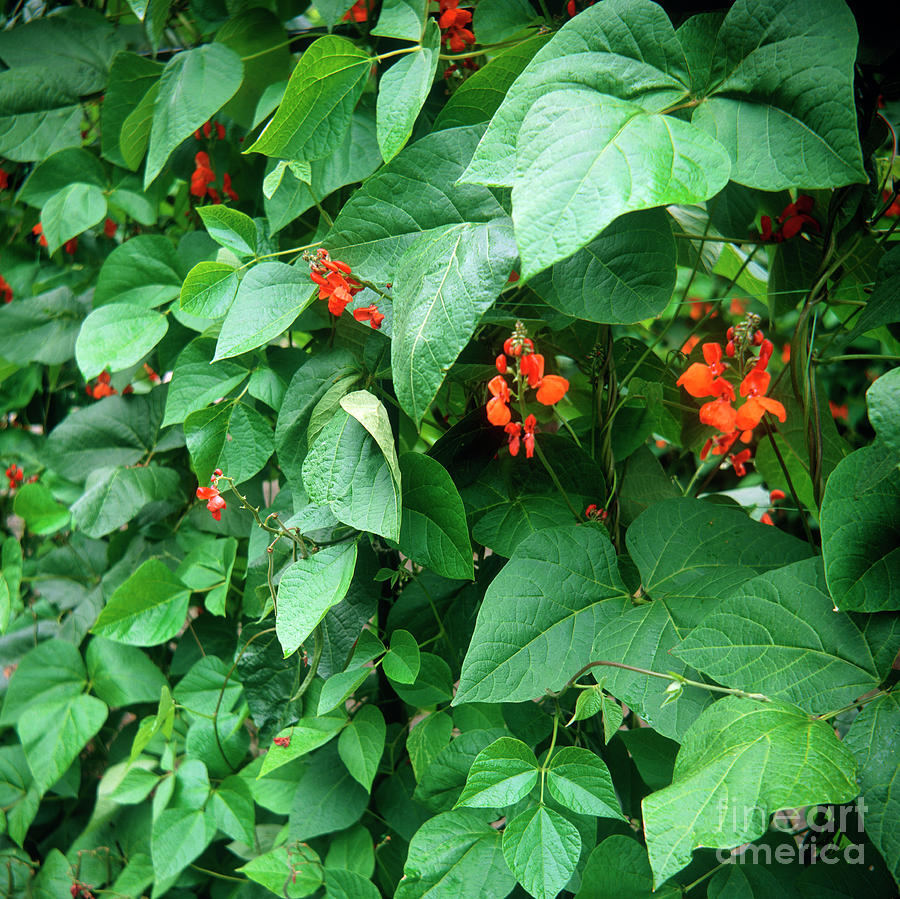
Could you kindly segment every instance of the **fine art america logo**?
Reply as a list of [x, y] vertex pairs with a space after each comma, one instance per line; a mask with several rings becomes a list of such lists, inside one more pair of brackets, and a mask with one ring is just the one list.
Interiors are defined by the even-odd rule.
[[734, 807], [727, 809], [727, 801], [723, 796], [719, 803], [720, 826], [723, 831], [730, 829], [732, 833], [757, 833], [761, 830], [774, 830], [786, 835], [784, 840], [751, 843], [733, 850], [717, 849], [716, 856], [720, 864], [792, 864], [799, 861], [804, 864], [835, 864], [842, 860], [847, 864], [865, 864], [864, 843], [853, 841], [862, 835], [864, 827], [864, 815], [869, 810], [862, 796], [854, 803], [838, 806], [815, 806], [776, 813], [769, 824], [767, 812], [758, 806]]

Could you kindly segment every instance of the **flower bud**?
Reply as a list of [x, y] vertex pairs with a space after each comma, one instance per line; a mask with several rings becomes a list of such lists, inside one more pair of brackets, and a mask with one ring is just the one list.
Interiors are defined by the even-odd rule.
[[762, 344], [764, 338], [764, 334], [761, 330], [757, 330], [754, 334], [753, 339], [753, 345], [758, 346]]
[[501, 374], [505, 374], [507, 371], [507, 358], [505, 354], [501, 354], [496, 357], [495, 364], [497, 371]]
[[725, 352], [726, 356], [731, 357], [735, 357], [735, 345], [733, 340], [728, 340], [725, 348]]

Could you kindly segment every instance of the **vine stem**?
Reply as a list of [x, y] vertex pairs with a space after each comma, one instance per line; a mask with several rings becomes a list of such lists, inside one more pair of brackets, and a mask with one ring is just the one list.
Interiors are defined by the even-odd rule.
[[296, 701], [303, 697], [316, 675], [323, 651], [324, 645], [324, 641], [322, 634], [321, 625], [317, 625], [314, 631], [314, 653], [308, 670], [296, 693], [291, 698], [290, 702]]
[[785, 462], [774, 438], [773, 428], [768, 420], [768, 416], [764, 416], [763, 421], [770, 444], [785, 477], [790, 492], [800, 516], [801, 522], [807, 539], [811, 546], [816, 547], [804, 508], [800, 502], [798, 495]]
[[555, 714], [553, 722], [553, 727], [550, 746], [549, 745], [547, 756], [541, 768], [540, 801], [543, 805], [544, 797], [544, 788], [546, 771], [554, 750], [558, 732], [558, 727], [559, 715]]
[[822, 720], [835, 717], [843, 713], [868, 704], [874, 700], [883, 696], [889, 695], [891, 691], [884, 689], [879, 689], [869, 696], [864, 698], [861, 698], [855, 702], [831, 711], [818, 715], [814, 716], [815, 719]]
[[734, 688], [723, 687], [692, 680], [673, 672], [662, 673], [613, 661], [602, 660], [591, 662], [584, 666], [569, 680], [568, 685], [573, 684], [583, 674], [594, 667], [601, 666], [613, 667], [681, 684], [687, 686], [692, 686], [712, 692], [728, 694], [763, 702], [772, 702], [771, 698], [761, 693], [752, 693]]

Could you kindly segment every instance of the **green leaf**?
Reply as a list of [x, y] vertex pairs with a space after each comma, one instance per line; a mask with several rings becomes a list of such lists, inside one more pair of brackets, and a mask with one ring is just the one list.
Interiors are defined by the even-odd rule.
[[339, 520], [360, 530], [367, 530], [395, 541], [400, 537], [400, 492], [383, 452], [367, 430], [344, 410], [340, 409], [320, 432], [311, 446], [302, 467], [303, 484], [312, 502], [328, 505]]
[[240, 282], [234, 301], [227, 313], [217, 343], [215, 360], [242, 354], [265, 344], [289, 328], [298, 315], [316, 298], [317, 292], [306, 271], [278, 262], [265, 262], [253, 267]]
[[116, 372], [137, 364], [159, 343], [168, 330], [168, 321], [164, 315], [132, 303], [116, 302], [99, 308], [90, 313], [84, 321], [75, 346], [76, 361], [86, 380], [92, 379], [107, 369]]
[[346, 39], [327, 34], [317, 40], [305, 50], [290, 79], [279, 108], [260, 136], [246, 152], [255, 152], [298, 160], [312, 160], [327, 156], [341, 139], [349, 126], [352, 114], [367, 81], [372, 57]]
[[129, 758], [129, 763], [133, 763], [157, 733], [162, 733], [168, 740], [172, 735], [174, 723], [174, 704], [168, 687], [161, 688], [157, 714], [153, 717], [147, 717], [142, 720], [135, 736]]
[[394, 336], [391, 349], [391, 362], [397, 396], [403, 408], [417, 424], [426, 414], [448, 371], [472, 336], [481, 317], [493, 304], [507, 280], [517, 256], [516, 245], [507, 221], [482, 224], [463, 224], [445, 227], [423, 236], [412, 245], [399, 262], [394, 297]]
[[404, 866], [404, 876], [395, 894], [396, 899], [424, 899], [439, 896], [449, 890], [456, 899], [504, 899], [515, 887], [515, 878], [510, 872], [501, 852], [501, 832], [491, 827], [485, 812], [462, 808], [436, 815], [425, 822], [412, 837]]
[[547, 770], [547, 785], [551, 796], [567, 808], [579, 814], [623, 819], [607, 766], [599, 756], [584, 748], [569, 746], [559, 750], [551, 757]]
[[477, 71], [469, 76], [453, 93], [438, 114], [433, 127], [434, 131], [488, 122], [503, 101], [511, 85], [536, 53], [550, 38], [551, 34], [541, 34], [530, 38], [504, 50]]
[[[706, 98], [696, 108], [692, 122], [712, 135], [728, 149], [734, 164], [731, 178], [739, 183], [769, 191], [794, 187], [831, 188], [866, 180], [857, 130], [853, 86], [857, 39], [854, 16], [843, 0], [827, 0], [814, 6], [798, 0], [738, 0], [727, 13], [717, 36]], [[773, 82], [771, 74], [774, 70], [780, 74]]]
[[242, 688], [240, 681], [236, 679], [230, 665], [217, 656], [207, 655], [195, 662], [176, 687], [174, 697], [188, 712], [198, 717], [213, 717], [217, 708], [221, 714], [231, 711], [241, 696]]
[[323, 869], [316, 853], [307, 846], [293, 848], [289, 846], [282, 846], [255, 857], [237, 870], [272, 893], [294, 899], [311, 895], [322, 883], [322, 875]]
[[510, 560], [488, 587], [462, 668], [460, 682], [454, 703], [481, 701], [517, 701], [534, 698], [548, 689], [559, 690], [580, 667], [590, 661], [591, 646], [600, 616], [600, 608], [605, 600], [626, 597], [627, 591], [619, 576], [614, 550], [607, 534], [599, 529], [573, 525], [539, 531], [520, 543]]
[[7, 726], [16, 725], [20, 715], [33, 704], [48, 704], [62, 702], [82, 694], [87, 686], [87, 677], [84, 664], [77, 648], [70, 643], [54, 639], [40, 643], [24, 655], [10, 680], [4, 701], [0, 724]]
[[[622, 663], [657, 671], [672, 672], [695, 680], [699, 678], [695, 671], [673, 657], [671, 653], [679, 644], [675, 628], [665, 606], [658, 601], [631, 608], [611, 604], [602, 609], [591, 660]], [[679, 741], [688, 727], [711, 701], [709, 693], [697, 687], [685, 687], [676, 703], [668, 703], [667, 684], [664, 680], [609, 666], [600, 666], [594, 669], [595, 675], [610, 693], [633, 708], [659, 733]]]
[[428, 136], [407, 147], [365, 182], [344, 205], [324, 242], [334, 256], [346, 262], [367, 279], [375, 283], [393, 282], [399, 273], [398, 264], [405, 251], [425, 232], [456, 224], [485, 222], [507, 216], [505, 211], [490, 191], [483, 187], [459, 184], [457, 182], [477, 143], [482, 127], [448, 129]]
[[85, 657], [91, 688], [101, 700], [111, 707], [117, 707], [145, 702], [154, 703], [158, 701], [161, 689], [167, 686], [166, 678], [146, 654], [138, 649], [95, 636], [88, 645]]
[[249, 789], [246, 784], [240, 777], [230, 776], [211, 792], [207, 809], [218, 829], [236, 840], [252, 845], [254, 840], [255, 826], [255, 813], [253, 799]]
[[879, 444], [859, 449], [840, 462], [826, 482], [820, 519], [825, 575], [835, 606], [845, 611], [877, 612], [900, 609], [900, 476], [896, 453]]
[[381, 893], [371, 880], [355, 871], [338, 869], [326, 865], [327, 870], [326, 877], [326, 890], [325, 899], [380, 899]]
[[425, 31], [425, 17], [426, 9], [416, 0], [384, 0], [377, 23], [370, 33], [375, 36], [392, 37], [397, 39], [418, 42]]
[[239, 90], [243, 76], [243, 67], [240, 56], [223, 44], [213, 42], [175, 54], [166, 65], [160, 80], [158, 95], [154, 104], [152, 125], [144, 179], [144, 189], [159, 175], [172, 152], [217, 112]]
[[823, 714], [835, 707], [839, 708], [878, 686], [890, 670], [890, 660], [875, 661], [879, 648], [898, 642], [889, 616], [866, 618], [833, 612], [820, 558], [806, 560], [756, 577], [739, 586], [673, 650], [674, 655], [728, 687], [760, 692], [798, 705], [812, 714]]
[[56, 500], [48, 488], [40, 483], [25, 483], [16, 493], [13, 507], [16, 515], [23, 519], [29, 532], [42, 536], [54, 533], [65, 527], [69, 522], [69, 511]]
[[414, 636], [406, 630], [399, 629], [394, 631], [391, 636], [389, 651], [384, 656], [382, 664], [385, 675], [393, 681], [404, 684], [413, 684], [417, 679], [421, 662], [419, 646]]
[[359, 709], [339, 736], [338, 743], [338, 752], [352, 777], [369, 792], [385, 747], [386, 727], [384, 717], [380, 709], [373, 705], [364, 705]]
[[512, 805], [526, 797], [536, 785], [540, 769], [532, 750], [519, 740], [509, 737], [501, 737], [479, 753], [472, 765], [467, 777], [465, 787], [455, 806], [467, 806], [481, 808], [501, 808]]
[[281, 731], [277, 736], [289, 739], [289, 744], [285, 746], [274, 744], [267, 751], [257, 777], [259, 778], [284, 765], [313, 751], [333, 739], [347, 725], [344, 716], [320, 716], [313, 718], [303, 718]]
[[[676, 203], [696, 203], [712, 197], [728, 183], [731, 162], [723, 148], [714, 140], [684, 121], [646, 111], [637, 103], [589, 91], [568, 89], [543, 95], [530, 108], [520, 128], [512, 197], [516, 241], [522, 258], [522, 278], [528, 278], [587, 245], [618, 216], [629, 211]], [[567, 159], [566, 177], [561, 179], [557, 160]]]
[[[119, 152], [126, 166], [134, 172], [138, 170], [146, 154], [153, 122], [154, 110], [160, 89], [160, 81], [150, 85], [147, 91], [123, 121], [119, 136]], [[144, 181], [144, 188], [148, 187], [149, 183]]]
[[285, 657], [291, 654], [307, 639], [330, 608], [342, 600], [346, 594], [353, 576], [357, 555], [357, 547], [355, 541], [322, 548], [317, 552], [295, 562], [284, 572], [279, 583], [277, 599], [276, 630]]
[[241, 255], [254, 255], [257, 251], [257, 232], [256, 225], [250, 217], [240, 211], [221, 205], [197, 207], [197, 209], [204, 226], [211, 237], [222, 246], [230, 249]]
[[860, 812], [866, 811], [865, 824], [866, 833], [881, 853], [895, 880], [900, 884], [900, 847], [895, 826], [900, 804], [896, 791], [896, 786], [900, 769], [900, 746], [896, 738], [900, 724], [900, 697], [892, 694], [877, 698], [862, 709], [844, 738], [843, 745], [855, 755], [859, 771]]
[[575, 899], [589, 899], [600, 896], [615, 896], [619, 899], [649, 899], [652, 893], [653, 899], [676, 899], [682, 895], [680, 887], [665, 885], [653, 893], [653, 878], [646, 849], [634, 838], [620, 834], [613, 834], [601, 842], [591, 853], [582, 873], [582, 885]]
[[59, 780], [77, 758], [80, 752], [97, 733], [107, 718], [108, 708], [100, 699], [85, 695], [79, 695], [63, 700], [30, 705], [28, 714], [19, 719], [17, 729], [37, 787], [43, 793]]
[[441, 41], [441, 33], [436, 20], [428, 20], [420, 46], [415, 52], [401, 56], [380, 79], [377, 103], [377, 138], [384, 162], [390, 161], [404, 146], [412, 133], [414, 124], [431, 89], [437, 67]]
[[201, 808], [174, 807], [163, 810], [153, 822], [151, 838], [151, 854], [155, 875], [154, 896], [163, 895], [175, 881], [180, 873], [203, 852], [215, 836], [216, 828]]
[[0, 75], [0, 155], [12, 161], [29, 161], [42, 160], [62, 149], [81, 145], [80, 128], [83, 115], [78, 89], [61, 73], [46, 70], [43, 66], [34, 65], [3, 71]]
[[718, 600], [750, 577], [807, 558], [814, 553], [809, 545], [777, 529], [751, 520], [742, 510], [695, 499], [677, 498], [655, 503], [639, 516], [627, 531], [626, 540], [629, 553], [640, 571], [644, 588], [653, 598], [664, 600], [676, 625], [688, 627], [701, 622]]
[[406, 702], [418, 708], [426, 708], [447, 701], [452, 697], [453, 685], [453, 676], [447, 663], [439, 656], [426, 652], [420, 652], [420, 672], [414, 684], [406, 686], [395, 681], [392, 685], [396, 693]]
[[134, 646], [153, 646], [167, 641], [179, 633], [187, 614], [190, 592], [172, 573], [166, 565], [156, 559], [148, 559], [112, 594], [91, 630], [94, 634]]
[[686, 734], [677, 758], [672, 785], [643, 799], [643, 808], [647, 845], [656, 888], [691, 861], [691, 850], [700, 846], [729, 849], [758, 838], [767, 830], [768, 816], [778, 809], [820, 804], [849, 802], [857, 796], [854, 759], [850, 751], [838, 741], [830, 724], [782, 702], [763, 703], [727, 696], [703, 712]]
[[401, 482], [401, 474], [397, 457], [391, 425], [386, 408], [373, 394], [365, 390], [360, 390], [341, 396], [340, 407], [359, 422], [375, 440], [382, 452], [398, 488]]
[[450, 743], [453, 724], [451, 717], [445, 712], [435, 712], [428, 715], [412, 727], [407, 738], [406, 745], [415, 777], [417, 782], [421, 781], [424, 773], [440, 752]]
[[226, 600], [237, 551], [237, 541], [233, 536], [199, 543], [192, 548], [179, 565], [175, 575], [186, 585], [196, 591], [205, 591], [204, 604], [208, 611], [216, 615], [225, 616]]
[[516, 878], [529, 894], [537, 899], [554, 899], [569, 880], [575, 869], [581, 850], [582, 842], [577, 827], [559, 813], [543, 805], [537, 805], [517, 815], [504, 829], [502, 840], [503, 855]]
[[372, 668], [365, 666], [360, 667], [352, 667], [345, 671], [339, 671], [331, 675], [324, 683], [319, 698], [316, 714], [321, 715], [328, 713], [347, 700], [369, 677], [373, 673]]
[[620, 703], [610, 696], [604, 693], [602, 695], [602, 715], [604, 738], [604, 743], [608, 744], [613, 737], [617, 734], [624, 718], [624, 711]]
[[221, 397], [225, 396], [248, 376], [248, 369], [238, 363], [227, 361], [211, 363], [215, 347], [214, 339], [199, 337], [189, 343], [179, 355], [175, 364], [167, 396], [163, 426], [183, 422], [190, 413], [200, 410]]
[[149, 308], [161, 305], [178, 296], [182, 282], [181, 264], [170, 240], [160, 235], [139, 235], [116, 247], [106, 258], [101, 269], [94, 296], [94, 308], [110, 303], [122, 303], [135, 304]]
[[339, 757], [333, 744], [317, 750], [311, 757], [297, 784], [291, 808], [288, 830], [290, 839], [307, 840], [319, 835], [345, 829], [358, 821], [369, 801], [369, 794], [349, 773]]
[[102, 165], [97, 157], [86, 149], [73, 147], [55, 153], [42, 161], [35, 166], [20, 189], [17, 197], [18, 201], [40, 208], [59, 192], [77, 182], [102, 188], [107, 187], [107, 178]]
[[495, 2], [476, 7], [472, 25], [473, 29], [477, 34], [479, 44], [490, 44], [501, 43], [520, 35], [525, 28], [532, 24], [540, 23], [541, 19], [527, 0], [495, 0]]
[[181, 287], [180, 298], [180, 307], [185, 311], [203, 318], [219, 318], [225, 315], [232, 304], [239, 288], [240, 280], [234, 267], [229, 264], [211, 261], [201, 261], [190, 270]]
[[866, 396], [869, 420], [883, 443], [896, 454], [900, 456], [900, 369], [896, 368], [880, 376], [866, 392]]
[[10, 362], [24, 366], [31, 362], [53, 365], [67, 361], [74, 355], [76, 339], [87, 311], [83, 302], [75, 298], [68, 287], [59, 287], [34, 297], [28, 297], [0, 307], [0, 357]]
[[68, 186], [52, 196], [44, 205], [41, 212], [41, 223], [43, 227], [43, 234], [47, 241], [49, 253], [53, 253], [67, 241], [101, 222], [107, 214], [107, 203], [103, 192], [97, 185], [78, 182]]
[[444, 577], [463, 580], [474, 580], [473, 554], [462, 500], [449, 474], [442, 465], [424, 454], [412, 452], [403, 455], [400, 460], [400, 469], [402, 476], [402, 513], [399, 546], [402, 553], [421, 565]]
[[675, 284], [676, 248], [669, 217], [662, 209], [628, 213], [607, 226], [599, 236], [569, 258], [533, 278], [528, 284], [542, 299], [565, 314], [590, 321], [614, 324], [629, 324], [658, 316], [669, 303]]

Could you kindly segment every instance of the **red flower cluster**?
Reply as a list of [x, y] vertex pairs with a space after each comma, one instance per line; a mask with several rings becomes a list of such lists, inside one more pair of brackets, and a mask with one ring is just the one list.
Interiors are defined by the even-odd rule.
[[110, 384], [110, 374], [104, 371], [97, 377], [96, 382], [93, 386], [89, 383], [86, 386], [86, 392], [88, 396], [98, 399], [117, 394], [116, 389], [112, 388]]
[[211, 486], [207, 487], [198, 486], [196, 493], [198, 499], [206, 501], [208, 510], [209, 510], [214, 520], [221, 521], [221, 513], [227, 506], [226, 501], [221, 496], [217, 486], [218, 480], [222, 475], [222, 470], [217, 468], [211, 476]]
[[14, 464], [6, 468], [5, 475], [8, 480], [9, 491], [15, 490], [22, 482], [24, 478], [24, 472], [22, 468]]
[[608, 516], [607, 510], [592, 503], [585, 510], [584, 515], [588, 520], [599, 521], [605, 521]]
[[72, 884], [70, 888], [70, 892], [72, 899], [95, 899], [94, 895], [89, 886], [88, 885], [76, 880]]
[[107, 217], [104, 223], [104, 230], [103, 228], [104, 235], [108, 238], [114, 238], [118, 227], [116, 223], [112, 218]]
[[221, 202], [217, 191], [209, 185], [215, 182], [216, 176], [210, 165], [209, 155], [203, 151], [199, 151], [195, 156], [195, 169], [192, 174], [190, 190], [191, 194], [201, 199], [209, 195], [215, 205]]
[[288, 737], [277, 737], [273, 738], [273, 744], [282, 747], [289, 747], [291, 743], [291, 739], [288, 735]]
[[[524, 442], [527, 458], [533, 458], [537, 425], [536, 417], [531, 413], [521, 422], [512, 422], [512, 415], [509, 405], [512, 395], [505, 375], [510, 372], [511, 365], [515, 365], [514, 382], [520, 398], [524, 398], [524, 390], [536, 389], [535, 398], [543, 405], [552, 405], [562, 399], [569, 387], [569, 382], [561, 376], [544, 374], [545, 361], [543, 356], [535, 352], [534, 346], [521, 322], [517, 322], [513, 335], [504, 342], [503, 351], [494, 361], [499, 374], [490, 380], [487, 386], [491, 396], [486, 405], [488, 419], [492, 425], [504, 427], [508, 437], [510, 454], [514, 456], [519, 452], [520, 444]], [[507, 357], [512, 356], [512, 364]]]
[[0, 275], [0, 295], [5, 303], [10, 303], [13, 299], [13, 292], [12, 288], [2, 275]]
[[70, 240], [66, 241], [63, 248], [66, 253], [70, 255], [74, 255], [77, 249], [78, 243], [77, 238], [71, 238]]
[[342, 21], [353, 21], [357, 23], [361, 23], [367, 21], [369, 16], [369, 7], [368, 0], [357, 0], [349, 10], [343, 14]]
[[830, 400], [828, 403], [830, 413], [835, 420], [841, 420], [845, 422], [849, 422], [849, 409], [847, 404], [842, 404], [840, 405]]
[[38, 222], [32, 229], [32, 234], [36, 236], [38, 241], [39, 245], [46, 248], [48, 244], [47, 240], [43, 233], [42, 223]]
[[[351, 267], [343, 262], [331, 259], [327, 250], [320, 248], [313, 257], [307, 257], [310, 267], [310, 277], [319, 287], [319, 299], [328, 299], [328, 309], [333, 316], [340, 316], [355, 295], [365, 289], [363, 284], [353, 277]], [[375, 330], [380, 328], [385, 317], [374, 304], [353, 310], [353, 317], [360, 322], [368, 321]]]
[[194, 138], [200, 140], [204, 138], [210, 139], [212, 132], [214, 126], [216, 135], [218, 140], [224, 140], [226, 136], [225, 128], [221, 123], [217, 122], [207, 121], [202, 127], [194, 132]]
[[[766, 396], [771, 377], [766, 370], [774, 349], [773, 344], [758, 329], [759, 317], [751, 314], [738, 326], [727, 330], [726, 356], [739, 358], [742, 372], [748, 364], [753, 363], [740, 382], [739, 394], [747, 400], [735, 409], [736, 394], [733, 384], [723, 376], [729, 365], [722, 361], [723, 351], [719, 343], [704, 343], [702, 349], [705, 363], [693, 363], [678, 379], [677, 384], [684, 387], [689, 394], [697, 398], [714, 397], [713, 400], [702, 405], [699, 413], [700, 421], [717, 429], [721, 434], [708, 440], [701, 453], [701, 459], [705, 459], [710, 452], [714, 455], [725, 455], [739, 437], [743, 443], [750, 443], [752, 432], [766, 412], [775, 414], [782, 423], [786, 420], [786, 411], [781, 403]], [[746, 472], [745, 465], [752, 457], [748, 448], [730, 457], [737, 474], [742, 475]], [[759, 348], [758, 357], [748, 355], [755, 347]]]
[[442, 32], [442, 43], [446, 43], [452, 52], [460, 52], [465, 50], [466, 46], [475, 44], [475, 37], [472, 31], [467, 27], [472, 21], [472, 14], [470, 10], [458, 8], [459, 0], [440, 0], [440, 12], [439, 25]]
[[811, 231], [820, 232], [821, 228], [817, 220], [810, 215], [814, 205], [814, 199], [807, 195], [800, 195], [795, 202], [789, 203], [778, 217], [774, 226], [771, 217], [764, 214], [761, 218], [761, 237], [764, 242], [782, 242], [791, 238], [803, 231]]

